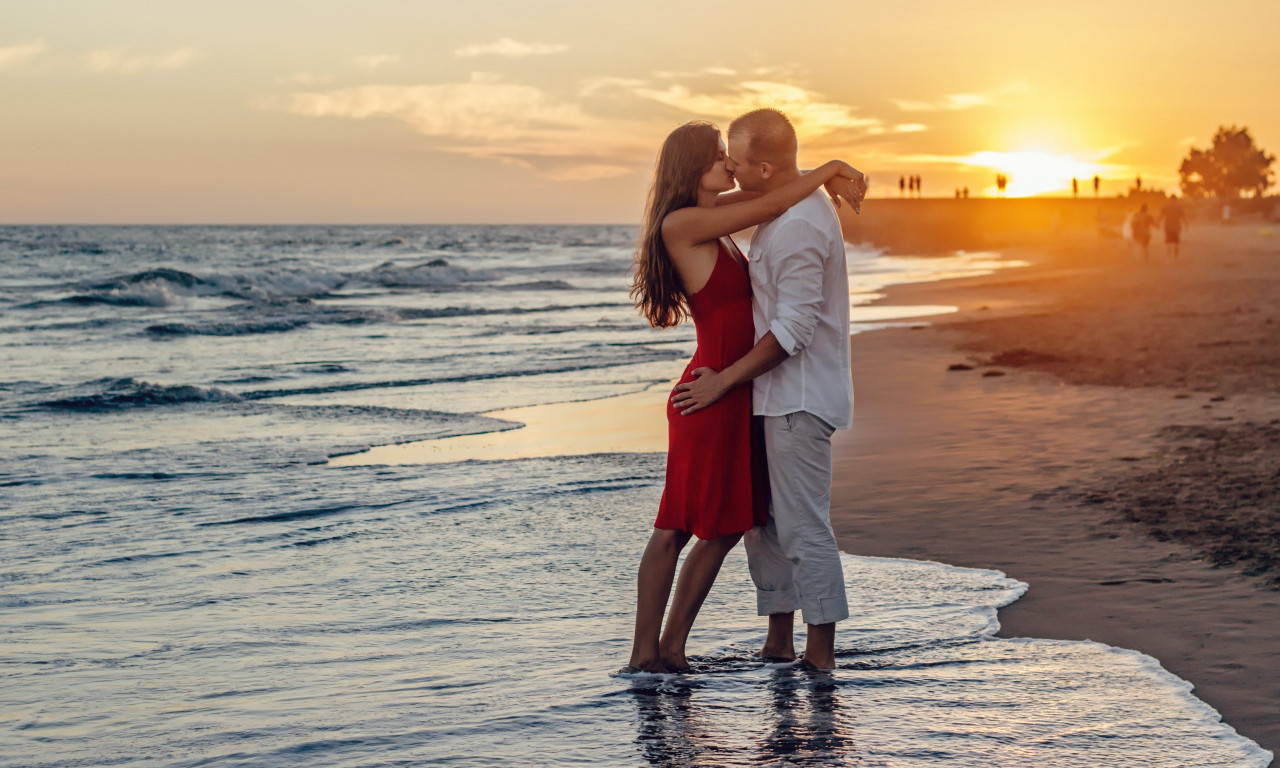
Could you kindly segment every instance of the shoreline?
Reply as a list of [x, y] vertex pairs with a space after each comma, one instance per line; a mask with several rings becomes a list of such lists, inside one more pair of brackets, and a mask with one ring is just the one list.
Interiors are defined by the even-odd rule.
[[[1236, 567], [1214, 567], [1194, 542], [1153, 536], [1149, 525], [1124, 519], [1127, 507], [1174, 471], [1184, 471], [1190, 484], [1215, 485], [1210, 466], [1186, 465], [1192, 447], [1169, 439], [1170, 425], [1211, 430], [1280, 423], [1280, 400], [1267, 388], [1280, 366], [1269, 361], [1268, 317], [1246, 311], [1273, 289], [1280, 272], [1274, 240], [1255, 239], [1246, 227], [1194, 229], [1181, 262], [1142, 262], [1121, 243], [1080, 236], [1005, 252], [1033, 265], [987, 276], [888, 288], [884, 302], [956, 305], [961, 310], [918, 330], [890, 329], [851, 337], [857, 407], [854, 428], [835, 437], [832, 522], [843, 552], [934, 560], [961, 566], [995, 568], [1031, 586], [1026, 596], [1000, 611], [1001, 636], [1091, 640], [1146, 653], [1195, 687], [1196, 693], [1238, 731], [1274, 753], [1280, 750], [1280, 651], [1274, 650], [1273, 628], [1280, 625], [1280, 594]], [[1219, 305], [1252, 320], [1230, 330], [1232, 340], [1257, 340], [1261, 355], [1238, 356], [1239, 344], [1223, 344]], [[1234, 358], [1217, 356], [1235, 346]], [[1257, 289], [1240, 291], [1239, 280]]]
[[[1000, 636], [1093, 641], [1146, 654], [1195, 687], [1195, 694], [1239, 732], [1273, 753], [1280, 752], [1280, 652], [1273, 651], [1273, 628], [1280, 625], [1280, 595], [1235, 567], [1212, 567], [1192, 542], [1155, 538], [1144, 524], [1124, 519], [1122, 507], [1150, 474], [1185, 466], [1186, 446], [1161, 432], [1172, 424], [1212, 430], [1280, 420], [1280, 399], [1270, 387], [1280, 363], [1240, 354], [1241, 348], [1270, 350], [1266, 310], [1247, 311], [1273, 294], [1280, 254], [1274, 240], [1257, 239], [1258, 226], [1193, 229], [1181, 263], [1162, 262], [1158, 244], [1146, 265], [1121, 241], [1100, 239], [1090, 230], [1023, 238], [1000, 249], [1003, 257], [1030, 265], [977, 276], [887, 286], [876, 305], [946, 305], [959, 311], [904, 326], [851, 335], [857, 410], [853, 430], [837, 432], [833, 444], [832, 522], [842, 552], [998, 570], [1031, 586], [1026, 596], [999, 611]], [[574, 436], [597, 423], [582, 415], [617, 398], [516, 410], [563, 409], [544, 426], [576, 425], [552, 443], [534, 439], [534, 454], [635, 452], [635, 446], [596, 450]], [[394, 463], [374, 451], [331, 459], [330, 465], [430, 462], [420, 450], [437, 440], [418, 444], [418, 452]], [[661, 405], [668, 383], [635, 396], [652, 399], [616, 416], [625, 428]], [[528, 429], [444, 439], [507, 444]], [[517, 458], [533, 454], [501, 452], [461, 458]], [[665, 448], [665, 420], [648, 419], [662, 433], [657, 451]], [[1240, 319], [1223, 338], [1221, 317]], [[1209, 465], [1191, 467], [1203, 480]]]

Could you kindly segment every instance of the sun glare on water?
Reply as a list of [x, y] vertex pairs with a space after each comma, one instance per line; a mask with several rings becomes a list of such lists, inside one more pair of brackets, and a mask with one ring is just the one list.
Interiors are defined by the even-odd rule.
[[[966, 164], [988, 168], [1008, 176], [1008, 186], [1005, 194], [1009, 197], [1025, 197], [1058, 192], [1070, 192], [1073, 177], [1079, 181], [1081, 193], [1089, 186], [1094, 175], [1111, 169], [1102, 165], [1078, 160], [1068, 155], [1056, 155], [1038, 151], [1003, 152], [986, 151], [976, 153], [967, 159]], [[998, 193], [994, 183], [984, 191], [986, 195], [994, 196]]]

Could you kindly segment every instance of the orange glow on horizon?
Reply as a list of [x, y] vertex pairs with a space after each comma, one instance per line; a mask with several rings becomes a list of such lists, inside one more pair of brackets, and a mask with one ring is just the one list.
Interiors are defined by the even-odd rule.
[[[972, 155], [964, 161], [966, 165], [988, 168], [1008, 176], [1007, 197], [1029, 197], [1060, 192], [1070, 194], [1073, 177], [1079, 182], [1081, 194], [1092, 194], [1091, 186], [1094, 175], [1112, 177], [1120, 174], [1124, 170], [1113, 165], [1083, 161], [1066, 154], [1054, 154], [1033, 150], [1010, 152], [983, 151]], [[987, 196], [997, 196], [998, 190], [994, 183], [983, 191]]]

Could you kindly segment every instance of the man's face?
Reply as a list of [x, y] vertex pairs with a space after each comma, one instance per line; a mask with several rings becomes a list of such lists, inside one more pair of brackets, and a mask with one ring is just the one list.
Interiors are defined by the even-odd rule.
[[748, 157], [747, 152], [749, 137], [743, 133], [729, 134], [727, 147], [728, 151], [726, 162], [728, 170], [732, 172], [740, 188], [747, 191], [756, 191], [762, 188], [764, 180], [760, 164], [751, 164], [746, 161]]

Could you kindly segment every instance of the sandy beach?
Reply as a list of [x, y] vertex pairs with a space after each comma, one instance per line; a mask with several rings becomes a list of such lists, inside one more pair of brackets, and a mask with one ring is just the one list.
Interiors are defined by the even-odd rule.
[[[1280, 749], [1280, 656], [1274, 637], [1280, 622], [1280, 534], [1280, 309], [1280, 239], [1266, 220], [1226, 225], [1194, 223], [1175, 262], [1155, 243], [1149, 263], [1125, 241], [1102, 237], [1085, 226], [1027, 228], [996, 234], [984, 243], [1033, 265], [984, 277], [892, 288], [886, 301], [898, 304], [951, 304], [961, 311], [921, 327], [862, 334], [852, 339], [857, 406], [854, 428], [837, 437], [832, 519], [843, 550], [858, 554], [930, 559], [966, 566], [997, 568], [1031, 585], [1028, 595], [1001, 612], [1002, 635], [1089, 640], [1145, 651], [1185, 680], [1237, 730], [1273, 752]], [[911, 210], [900, 204], [896, 212], [905, 221]]]

